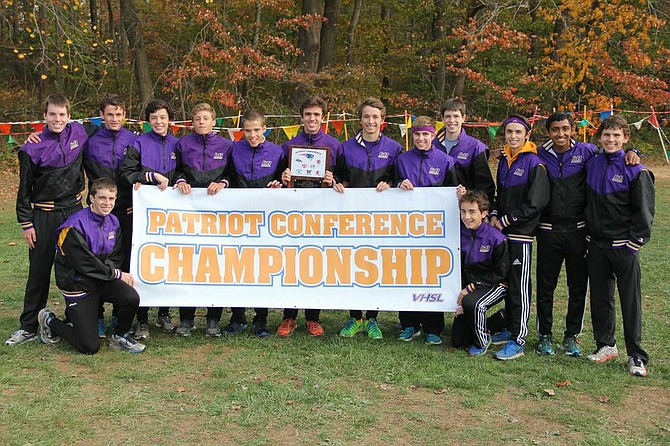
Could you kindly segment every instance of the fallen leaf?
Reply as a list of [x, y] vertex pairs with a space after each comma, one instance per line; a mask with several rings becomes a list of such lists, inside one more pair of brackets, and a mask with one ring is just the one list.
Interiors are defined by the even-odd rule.
[[572, 385], [570, 384], [572, 383], [568, 380], [563, 380], [556, 383], [556, 387], [560, 388], [564, 387]]
[[608, 403], [609, 401], [609, 397], [604, 395], [598, 397], [598, 401], [601, 403]]
[[444, 388], [439, 390], [434, 391], [434, 394], [438, 395], [442, 394], [447, 393], [448, 389]]
[[453, 353], [457, 351], [457, 349], [455, 348], [451, 347], [446, 349], [448, 351], [446, 352]]
[[375, 387], [382, 390], [387, 390], [389, 388], [388, 384], [381, 384], [376, 386]]
[[409, 390], [416, 390], [417, 388], [417, 386], [415, 385], [410, 385], [409, 388]]
[[544, 389], [544, 392], [549, 396], [555, 396], [555, 391], [552, 389]]
[[182, 386], [180, 386], [175, 390], [179, 393], [183, 393], [186, 392], [186, 388]]
[[8, 246], [15, 246], [18, 244], [15, 242], [10, 242], [9, 241]]
[[295, 400], [286, 400], [286, 404], [291, 405], [293, 405], [295, 402]]
[[507, 420], [511, 423], [518, 423], [519, 421], [519, 420], [515, 418], [511, 418]]

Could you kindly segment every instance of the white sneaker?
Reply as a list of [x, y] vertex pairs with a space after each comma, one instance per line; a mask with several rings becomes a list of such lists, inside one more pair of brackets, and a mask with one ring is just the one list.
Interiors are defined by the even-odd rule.
[[29, 341], [36, 340], [36, 333], [32, 333], [22, 329], [20, 329], [14, 332], [13, 332], [11, 336], [6, 340], [4, 345], [7, 346], [19, 345]]
[[618, 350], [616, 346], [609, 346], [605, 345], [597, 349], [594, 353], [587, 356], [589, 360], [601, 363], [611, 360], [618, 357]]
[[145, 345], [138, 342], [127, 334], [123, 336], [119, 336], [113, 333], [109, 342], [109, 348], [116, 350], [121, 350], [130, 353], [140, 353], [145, 350]]
[[44, 307], [38, 314], [38, 322], [39, 326], [38, 330], [38, 334], [40, 341], [44, 344], [55, 344], [60, 342], [60, 338], [54, 334], [49, 326], [50, 321], [55, 318], [55, 314], [49, 310]]
[[635, 356], [635, 357], [632, 356], [628, 358], [628, 369], [630, 374], [634, 376], [645, 377], [647, 373], [645, 365], [639, 357]]

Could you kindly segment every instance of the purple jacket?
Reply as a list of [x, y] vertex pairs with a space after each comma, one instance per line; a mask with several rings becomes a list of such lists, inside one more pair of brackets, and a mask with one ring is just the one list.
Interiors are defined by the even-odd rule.
[[96, 286], [97, 281], [110, 281], [121, 277], [121, 271], [117, 268], [122, 260], [119, 226], [118, 218], [112, 214], [103, 217], [93, 212], [90, 207], [81, 210], [67, 218], [65, 222], [58, 228], [58, 236], [57, 251], [55, 263], [55, 275], [58, 285], [64, 292], [66, 298], [79, 298], [83, 297]]
[[82, 155], [84, 146], [88, 138], [85, 128], [82, 124], [75, 122], [69, 122], [61, 133], [53, 133], [46, 127], [40, 134], [41, 142], [32, 144], [26, 144], [18, 151], [19, 165], [19, 186], [16, 205], [17, 220], [25, 231], [32, 228], [33, 214], [33, 208], [50, 211], [74, 206], [81, 202], [81, 192], [84, 188], [84, 177], [82, 167]]
[[334, 174], [340, 182], [348, 182], [351, 188], [376, 187], [380, 181], [392, 182], [394, 178], [394, 163], [396, 158], [402, 151], [402, 145], [382, 134], [377, 141], [372, 143], [364, 141], [360, 132], [354, 137], [344, 142], [342, 154], [339, 159]]
[[399, 154], [395, 161], [395, 185], [399, 185], [404, 179], [409, 179], [415, 187], [450, 186], [458, 186], [458, 180], [454, 161], [449, 155], [432, 147], [426, 151], [419, 150], [415, 146], [412, 150]]
[[[493, 204], [495, 193], [495, 185], [488, 161], [488, 147], [481, 141], [467, 134], [465, 130], [461, 130], [457, 143], [447, 154], [451, 156], [454, 160], [459, 173], [459, 178], [463, 185], [469, 190], [476, 190], [483, 191]], [[446, 131], [443, 127], [437, 134], [433, 141], [433, 146], [446, 153], [446, 149], [444, 143], [446, 136]]]
[[279, 146], [266, 140], [253, 149], [246, 140], [242, 140], [234, 143], [232, 150], [232, 161], [234, 169], [233, 181], [230, 187], [243, 188], [262, 188], [266, 187], [268, 183], [274, 180], [281, 181], [281, 175], [287, 164], [283, 149]]
[[461, 257], [462, 287], [472, 291], [477, 288], [489, 288], [507, 281], [510, 266], [510, 262], [506, 237], [497, 229], [484, 222], [476, 230], [469, 230], [461, 223]]
[[207, 135], [189, 134], [180, 139], [176, 149], [178, 166], [176, 176], [176, 182], [187, 181], [192, 187], [207, 188], [211, 182], [229, 181], [230, 158], [233, 142], [212, 132]]
[[637, 252], [650, 238], [655, 209], [654, 175], [644, 165], [628, 166], [624, 164], [625, 152], [621, 150], [613, 154], [600, 153], [588, 161], [586, 167], [586, 216], [587, 232], [592, 242], [601, 247], [618, 249], [624, 247], [633, 252]]

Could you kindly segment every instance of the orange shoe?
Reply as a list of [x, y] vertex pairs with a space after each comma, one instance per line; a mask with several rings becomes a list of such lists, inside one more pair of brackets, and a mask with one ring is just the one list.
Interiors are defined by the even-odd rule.
[[318, 321], [308, 321], [307, 320], [306, 325], [308, 331], [311, 336], [320, 336], [324, 335], [324, 330]]
[[277, 330], [277, 334], [281, 336], [287, 336], [291, 335], [296, 328], [297, 324], [295, 319], [292, 319], [288, 318], [290, 319], [285, 319], [280, 325]]

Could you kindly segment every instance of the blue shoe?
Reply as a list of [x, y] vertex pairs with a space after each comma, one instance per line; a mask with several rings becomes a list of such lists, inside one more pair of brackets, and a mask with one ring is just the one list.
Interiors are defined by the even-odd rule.
[[508, 329], [503, 329], [503, 330], [499, 332], [494, 334], [491, 338], [491, 344], [494, 345], [502, 345], [508, 342], [511, 338], [511, 333]]
[[415, 338], [421, 335], [421, 329], [415, 330], [415, 328], [411, 326], [406, 328], [401, 331], [398, 337], [399, 340], [407, 342], [411, 341]]
[[254, 335], [257, 337], [261, 338], [265, 338], [270, 336], [270, 333], [268, 328], [266, 322], [262, 321], [257, 321], [255, 322], [254, 323]]
[[99, 338], [106, 338], [105, 320], [102, 318], [98, 318], [97, 321], [98, 334]]
[[551, 335], [541, 335], [538, 341], [538, 344], [535, 350], [537, 354], [550, 355], [554, 355], [553, 340]]
[[427, 334], [425, 339], [425, 343], [429, 345], [438, 345], [442, 344], [442, 340], [440, 336], [435, 334], [431, 333]]
[[222, 333], [226, 336], [234, 336], [243, 331], [247, 329], [247, 324], [240, 324], [235, 322], [231, 322], [223, 328]]
[[524, 347], [515, 341], [511, 340], [506, 343], [502, 349], [495, 353], [494, 357], [499, 360], [510, 360], [518, 358], [524, 355]]
[[578, 357], [582, 355], [582, 352], [577, 340], [576, 336], [565, 336], [562, 342], [561, 350], [564, 350], [566, 356]]
[[480, 356], [485, 354], [491, 344], [489, 343], [482, 347], [478, 347], [474, 345], [474, 344], [469, 347], [468, 352], [468, 356], [474, 357], [475, 356]]

